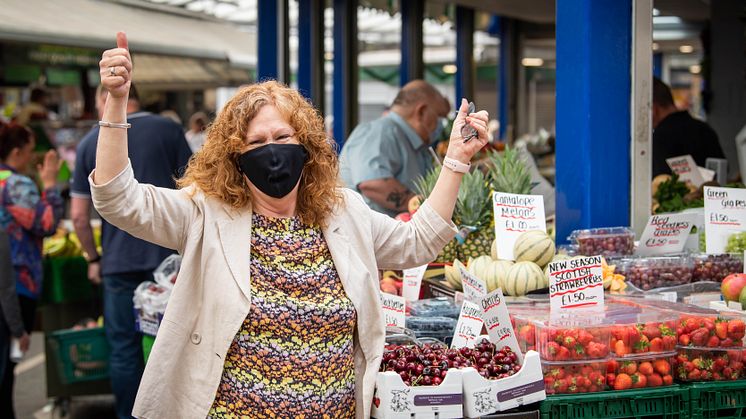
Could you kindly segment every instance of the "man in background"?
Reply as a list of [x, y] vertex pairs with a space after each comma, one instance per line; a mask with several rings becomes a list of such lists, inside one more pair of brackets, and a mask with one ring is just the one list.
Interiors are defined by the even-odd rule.
[[387, 115], [356, 127], [343, 146], [340, 156], [340, 174], [346, 186], [361, 193], [370, 207], [378, 211], [392, 216], [407, 211], [408, 200], [414, 195], [415, 181], [433, 167], [432, 151], [428, 148], [440, 135], [445, 125], [444, 120], [449, 110], [448, 101], [431, 85], [423, 80], [415, 80], [406, 84], [399, 92], [393, 102]]
[[707, 158], [724, 158], [724, 154], [720, 145], [717, 134], [708, 124], [694, 118], [685, 110], [681, 111], [676, 108], [670, 88], [658, 78], [654, 78], [653, 87], [652, 123], [653, 129], [653, 138], [652, 173], [653, 177], [662, 174], [670, 174], [671, 171], [665, 159], [686, 155], [691, 155], [698, 166], [705, 167]]
[[[83, 139], [77, 148], [76, 163], [71, 191], [71, 213], [75, 229], [86, 254], [89, 265], [89, 277], [93, 283], [104, 283], [104, 314], [107, 338], [111, 349], [110, 370], [112, 389], [116, 399], [116, 410], [119, 419], [130, 418], [135, 398], [144, 367], [141, 338], [141, 334], [136, 332], [133, 298], [135, 288], [144, 281], [153, 280], [152, 272], [173, 251], [136, 238], [102, 220], [102, 255], [97, 252], [90, 223], [91, 201], [88, 177], [95, 167], [96, 151], [99, 129], [97, 125]], [[128, 132], [129, 157], [136, 179], [140, 182], [162, 187], [175, 188], [174, 176], [179, 177], [192, 154], [180, 126], [168, 119], [141, 111], [136, 89], [131, 85], [127, 108], [127, 121], [132, 125]], [[100, 117], [108, 93], [99, 87], [97, 94], [97, 107]]]

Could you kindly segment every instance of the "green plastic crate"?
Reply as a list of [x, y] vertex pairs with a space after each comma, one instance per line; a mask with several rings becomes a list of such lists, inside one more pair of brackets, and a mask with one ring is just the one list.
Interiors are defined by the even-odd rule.
[[692, 419], [731, 419], [746, 418], [746, 380], [738, 381], [698, 383], [693, 383], [689, 385], [691, 413]]
[[110, 351], [103, 327], [78, 330], [62, 330], [54, 332], [48, 338], [61, 380], [66, 384], [105, 379], [109, 377], [109, 357]]
[[581, 419], [585, 418], [626, 419], [651, 418], [662, 419], [681, 419], [689, 417], [689, 393], [688, 389], [675, 385], [657, 388], [648, 388], [636, 390], [612, 391], [593, 393], [566, 395], [555, 395], [549, 396], [541, 404], [541, 419]]
[[147, 362], [150, 354], [156, 337], [145, 334], [143, 334], [142, 339], [142, 346], [145, 364]]

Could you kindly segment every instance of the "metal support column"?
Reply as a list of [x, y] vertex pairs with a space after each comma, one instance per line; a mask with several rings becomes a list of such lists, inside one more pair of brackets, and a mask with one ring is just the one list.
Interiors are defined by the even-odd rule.
[[297, 74], [298, 90], [308, 99], [323, 113], [325, 101], [324, 45], [324, 0], [298, 0], [299, 11], [298, 22], [298, 37], [299, 41], [298, 52], [298, 70]]
[[402, 23], [401, 41], [400, 50], [401, 48], [400, 82], [400, 86], [403, 86], [410, 81], [416, 79], [422, 79], [424, 75], [423, 48], [423, 32], [424, 8], [424, 0], [413, 0], [400, 3]]
[[631, 93], [631, 118], [630, 122], [632, 139], [631, 144], [631, 189], [630, 193], [631, 203], [631, 225], [639, 237], [642, 233], [647, 223], [651, 210], [652, 146], [652, 86], [653, 58], [651, 51], [653, 28], [652, 24], [653, 0], [634, 0], [632, 6], [632, 10]]
[[455, 91], [456, 96], [455, 101], [456, 108], [460, 107], [461, 99], [473, 100], [474, 96], [474, 82], [476, 75], [473, 54], [474, 19], [475, 15], [473, 9], [457, 6], [456, 11], [456, 63], [457, 69]]
[[517, 22], [512, 19], [504, 17], [498, 17], [499, 24], [498, 33], [500, 41], [499, 48], [498, 67], [498, 119], [500, 123], [498, 138], [503, 141], [510, 139], [515, 128], [515, 111], [517, 92], [517, 74], [518, 64], [517, 59], [518, 55]]
[[582, 228], [630, 225], [631, 111], [631, 74], [632, 0], [564, 0], [557, 3], [556, 36], [557, 41], [556, 100], [556, 173], [557, 240], [562, 244], [573, 230]]
[[357, 124], [359, 110], [358, 97], [357, 15], [358, 0], [333, 0], [334, 10], [334, 44], [333, 103], [333, 113], [334, 117], [333, 126], [334, 138], [340, 150], [347, 136]]
[[288, 83], [290, 78], [289, 63], [289, 29], [288, 0], [261, 0], [257, 2], [258, 48], [257, 80], [272, 79]]

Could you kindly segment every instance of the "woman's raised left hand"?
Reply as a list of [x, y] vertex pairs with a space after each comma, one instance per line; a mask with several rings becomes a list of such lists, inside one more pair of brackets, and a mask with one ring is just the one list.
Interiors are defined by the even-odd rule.
[[[474, 155], [486, 145], [488, 141], [487, 125], [489, 117], [488, 111], [483, 110], [468, 115], [469, 104], [466, 99], [462, 99], [457, 116], [454, 121], [446, 156], [450, 158], [455, 159], [465, 164], [469, 163]], [[462, 134], [462, 130], [466, 124], [476, 129], [478, 136], [471, 139], [465, 143]]]

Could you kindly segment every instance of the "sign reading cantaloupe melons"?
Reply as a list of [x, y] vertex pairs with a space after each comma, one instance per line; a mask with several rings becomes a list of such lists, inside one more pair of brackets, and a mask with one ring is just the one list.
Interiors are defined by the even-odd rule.
[[495, 223], [495, 229], [497, 244], [497, 254], [501, 259], [510, 260], [515, 260], [514, 253], [514, 245], [518, 237], [524, 232], [535, 230], [546, 232], [546, 225], [543, 196], [539, 195], [524, 195], [495, 192], [493, 196], [493, 207]]

